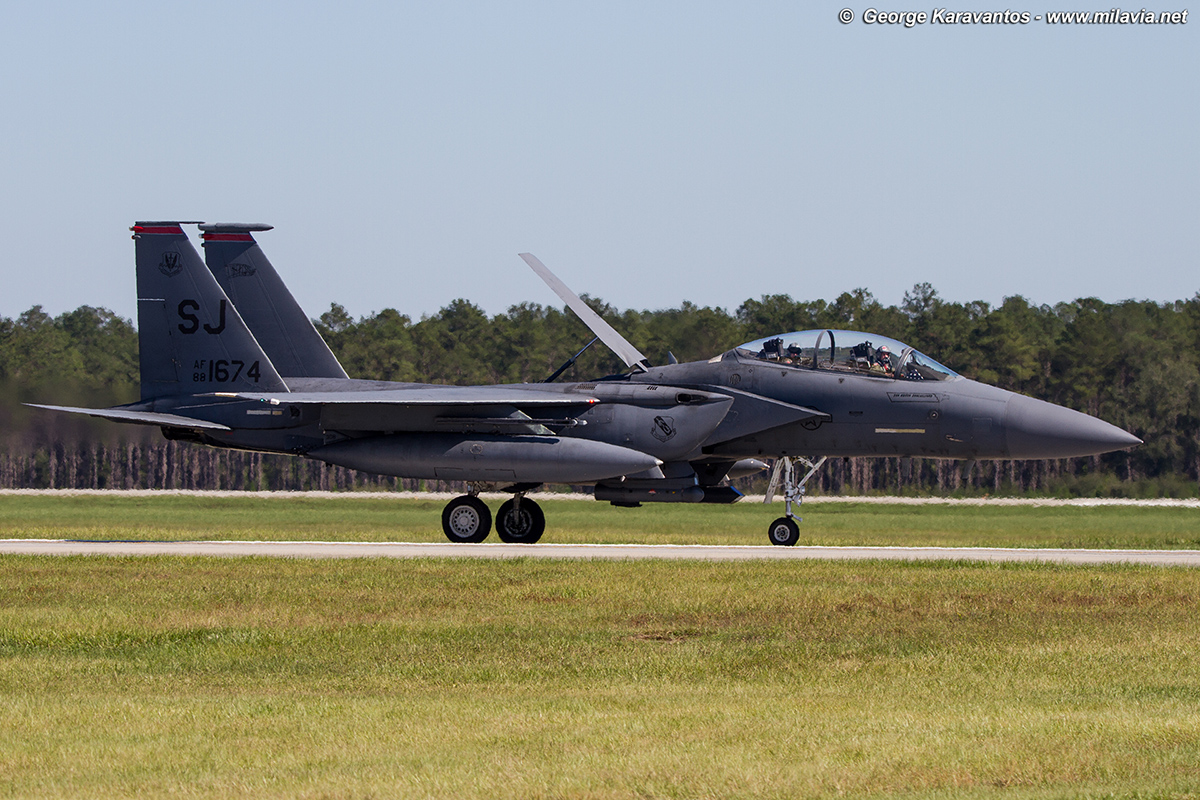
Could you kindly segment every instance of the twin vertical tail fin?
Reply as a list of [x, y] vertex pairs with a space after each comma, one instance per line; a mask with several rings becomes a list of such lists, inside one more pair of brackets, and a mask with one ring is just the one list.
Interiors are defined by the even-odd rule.
[[138, 303], [138, 321], [142, 399], [222, 391], [288, 391], [286, 384], [234, 306], [201, 259], [180, 226], [187, 222], [170, 221], [162, 222], [138, 222], [131, 228], [135, 242]]
[[260, 224], [223, 223], [200, 225], [207, 267], [250, 329], [267, 356], [282, 376], [291, 377], [346, 379], [347, 374], [284, 283], [253, 237], [252, 232], [271, 230], [272, 226]]

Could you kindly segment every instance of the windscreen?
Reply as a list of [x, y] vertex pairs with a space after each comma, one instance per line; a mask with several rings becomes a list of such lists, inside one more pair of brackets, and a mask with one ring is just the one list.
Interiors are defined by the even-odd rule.
[[875, 334], [841, 330], [809, 330], [761, 338], [736, 348], [739, 355], [798, 368], [845, 371], [885, 378], [919, 381], [928, 380], [946, 380], [959, 376], [954, 371], [899, 341]]

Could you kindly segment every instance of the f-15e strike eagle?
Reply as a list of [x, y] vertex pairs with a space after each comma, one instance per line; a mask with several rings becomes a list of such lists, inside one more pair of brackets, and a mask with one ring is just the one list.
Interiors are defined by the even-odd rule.
[[[167, 438], [220, 447], [290, 454], [384, 475], [464, 482], [470, 489], [445, 505], [442, 529], [452, 542], [482, 542], [490, 532], [493, 517], [478, 492], [492, 486], [513, 494], [495, 513], [496, 533], [506, 542], [535, 543], [546, 529], [542, 510], [526, 493], [543, 484], [591, 484], [596, 499], [632, 507], [644, 502], [734, 502], [742, 496], [727, 481], [768, 468], [761, 459], [776, 459], [767, 495], [782, 487], [787, 512], [768, 527], [770, 542], [793, 546], [800, 536], [791, 505], [801, 498], [804, 484], [828, 456], [914, 456], [953, 459], [1035, 459], [1085, 456], [1138, 445], [1141, 440], [1095, 417], [967, 379], [901, 342], [873, 334], [840, 330], [814, 330], [765, 336], [704, 361], [650, 366], [648, 360], [530, 254], [521, 256], [630, 369], [626, 374], [580, 383], [455, 386], [350, 379], [252, 237], [268, 225], [199, 223], [206, 259], [202, 261], [181, 226], [195, 222], [163, 221], [135, 223], [141, 398], [137, 403], [102, 409], [38, 406], [160, 428]], [[809, 468], [800, 479], [795, 459]]]

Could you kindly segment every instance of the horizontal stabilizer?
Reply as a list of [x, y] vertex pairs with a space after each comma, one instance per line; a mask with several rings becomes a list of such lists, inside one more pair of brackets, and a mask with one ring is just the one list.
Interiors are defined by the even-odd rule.
[[33, 407], [64, 412], [84, 414], [100, 418], [121, 422], [171, 427], [228, 431], [232, 429], [226, 425], [168, 413], [135, 411], [118, 408], [97, 409], [36, 404], [24, 404]]

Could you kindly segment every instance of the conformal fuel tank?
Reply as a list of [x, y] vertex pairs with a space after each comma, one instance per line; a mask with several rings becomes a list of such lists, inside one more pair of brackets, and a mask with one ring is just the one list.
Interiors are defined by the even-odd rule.
[[499, 436], [468, 434], [413, 433], [347, 440], [313, 449], [307, 453], [308, 457], [349, 468], [400, 477], [489, 482], [546, 483], [586, 483], [639, 472], [661, 465], [657, 458], [636, 450], [602, 442], [549, 436]]

